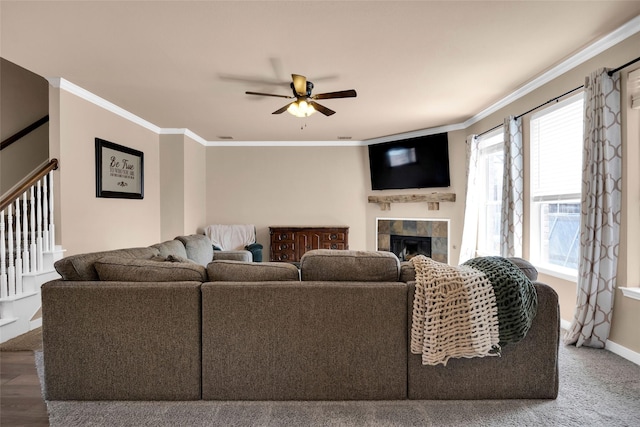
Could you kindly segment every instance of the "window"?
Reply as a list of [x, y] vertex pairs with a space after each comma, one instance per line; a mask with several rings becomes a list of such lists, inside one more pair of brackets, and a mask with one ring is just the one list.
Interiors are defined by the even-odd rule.
[[477, 251], [479, 256], [500, 255], [500, 237], [501, 223], [500, 219], [502, 202], [502, 187], [504, 162], [503, 135], [503, 130], [501, 129], [479, 139], [479, 150], [478, 167], [479, 187], [482, 191], [479, 202], [479, 212], [478, 243]]
[[583, 112], [583, 95], [581, 94], [563, 101], [532, 116], [530, 124], [531, 162], [531, 259], [538, 266], [551, 273], [573, 279], [577, 276], [580, 245], [580, 202], [582, 170]]

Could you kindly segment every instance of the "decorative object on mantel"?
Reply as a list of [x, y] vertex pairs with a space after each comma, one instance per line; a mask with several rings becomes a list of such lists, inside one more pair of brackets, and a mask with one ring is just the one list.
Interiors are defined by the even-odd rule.
[[385, 211], [391, 209], [391, 203], [401, 203], [424, 202], [428, 202], [428, 210], [439, 210], [439, 202], [455, 202], [456, 198], [456, 193], [444, 193], [434, 192], [436, 193], [424, 194], [390, 195], [388, 196], [368, 196], [368, 203], [378, 203], [381, 210]]

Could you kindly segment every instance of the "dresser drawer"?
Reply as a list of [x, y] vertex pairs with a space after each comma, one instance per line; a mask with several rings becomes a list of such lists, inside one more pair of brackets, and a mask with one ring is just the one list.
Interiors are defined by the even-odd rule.
[[323, 243], [328, 242], [340, 242], [344, 243], [346, 240], [346, 233], [342, 232], [323, 232], [322, 235], [322, 241]]
[[323, 249], [341, 250], [345, 250], [349, 247], [343, 242], [331, 242], [326, 241], [322, 242], [321, 247]]
[[271, 237], [272, 241], [275, 242], [288, 242], [292, 244], [295, 242], [295, 233], [293, 232], [274, 232]]
[[285, 250], [283, 251], [272, 251], [270, 261], [276, 261], [293, 262], [297, 261], [297, 256], [295, 252], [291, 250]]

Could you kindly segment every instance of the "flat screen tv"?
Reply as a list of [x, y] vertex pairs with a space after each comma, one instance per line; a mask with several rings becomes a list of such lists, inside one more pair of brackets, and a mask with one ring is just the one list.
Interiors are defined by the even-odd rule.
[[448, 137], [446, 133], [424, 136], [378, 144], [369, 145], [369, 156], [372, 190], [442, 187], [450, 187], [450, 182], [448, 148]]

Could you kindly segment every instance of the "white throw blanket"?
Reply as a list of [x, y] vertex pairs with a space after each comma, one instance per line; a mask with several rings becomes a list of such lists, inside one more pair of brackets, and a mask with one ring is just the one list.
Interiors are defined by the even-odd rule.
[[427, 365], [447, 364], [449, 358], [497, 356], [496, 350], [499, 340], [499, 328], [495, 295], [491, 284], [483, 272], [467, 266], [452, 267], [421, 255], [410, 259], [416, 270], [416, 282], [411, 331], [411, 353], [422, 355], [422, 364]]
[[246, 246], [256, 242], [255, 227], [254, 225], [227, 225], [218, 224], [205, 227], [205, 233], [211, 241], [213, 245], [223, 250], [243, 250]]

